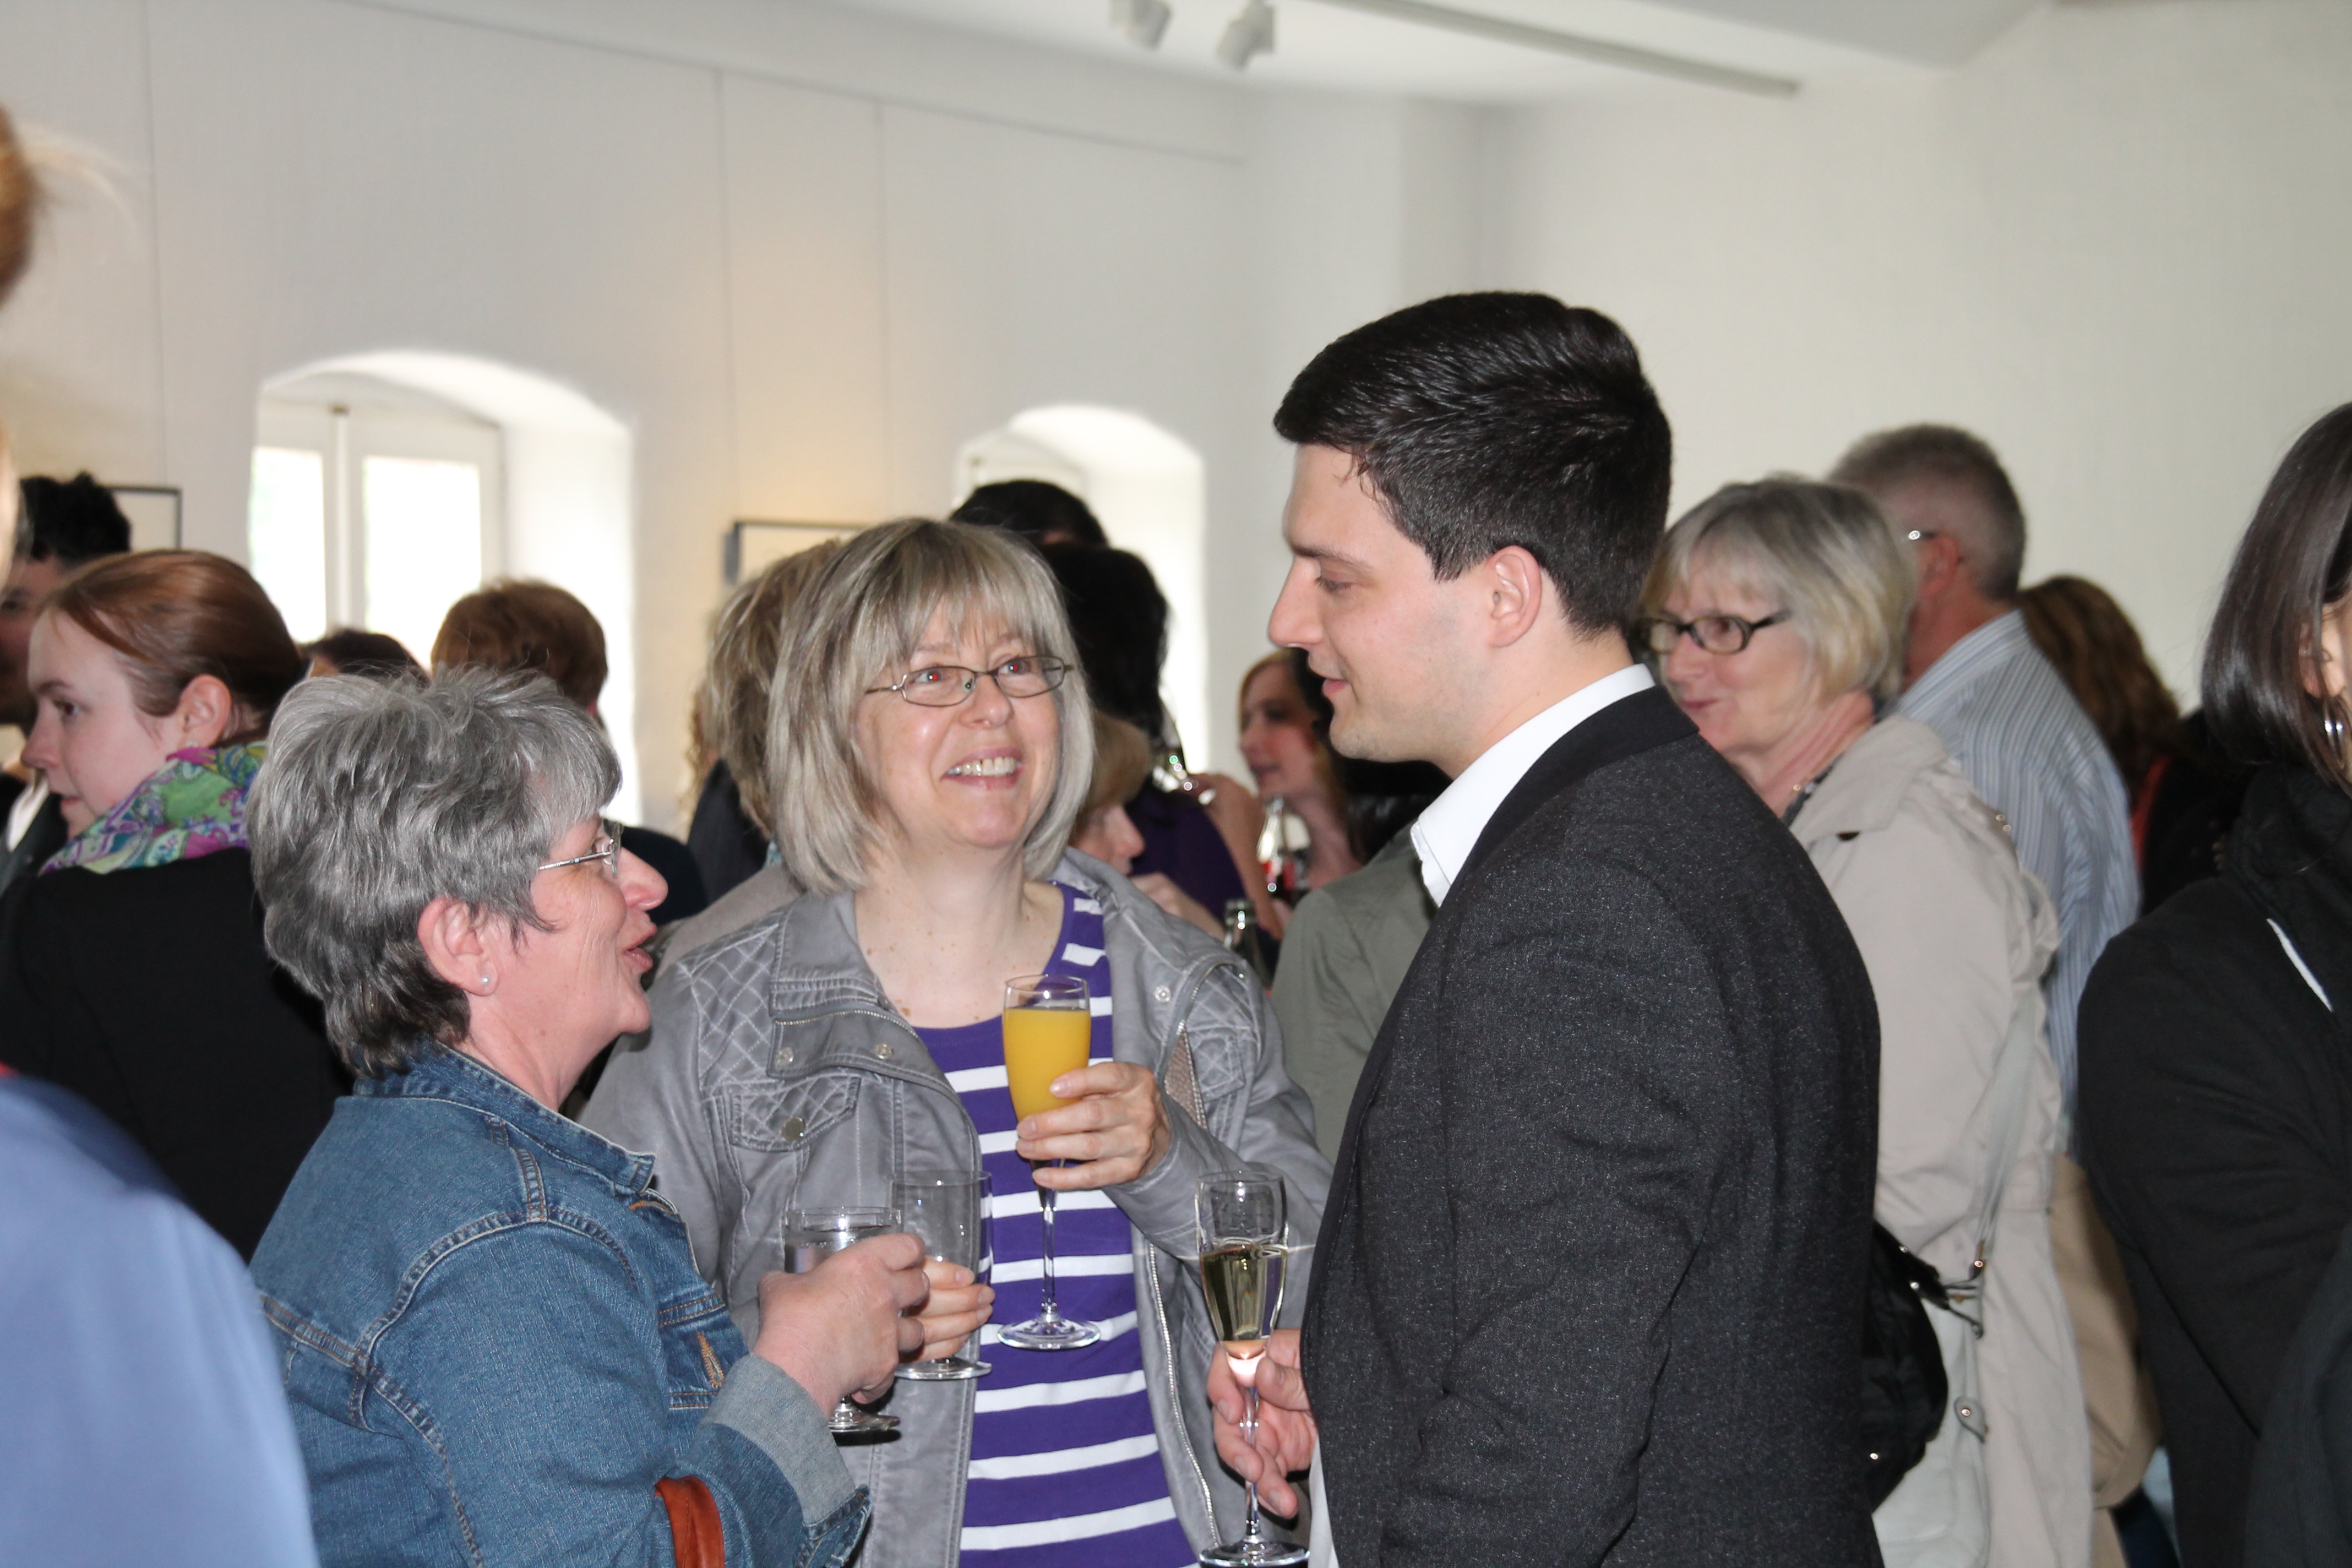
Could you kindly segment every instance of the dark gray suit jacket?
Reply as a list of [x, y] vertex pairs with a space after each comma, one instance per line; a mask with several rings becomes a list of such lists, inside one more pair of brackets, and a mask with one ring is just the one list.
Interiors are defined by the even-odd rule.
[[1874, 1183], [1878, 1040], [1873, 990], [1839, 911], [1794, 838], [1654, 689], [1616, 702], [1564, 736], [1505, 800], [1455, 883], [1390, 1012], [1355, 1097], [1320, 1237], [1305, 1327], [1305, 1372], [1318, 1424], [1336, 1542], [1343, 1568], [1594, 1564], [1832, 1568], [1876, 1563], [1859, 1444], [1860, 1326]]

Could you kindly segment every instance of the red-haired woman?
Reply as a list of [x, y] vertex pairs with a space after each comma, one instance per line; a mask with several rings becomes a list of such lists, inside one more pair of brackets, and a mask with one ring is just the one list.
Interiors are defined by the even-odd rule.
[[319, 1007], [267, 958], [250, 872], [243, 809], [276, 706], [308, 667], [267, 595], [241, 566], [209, 553], [172, 551], [117, 556], [66, 582], [46, 602], [31, 637], [30, 679], [39, 710], [24, 754], [60, 802], [71, 838], [24, 889], [0, 963], [0, 1061], [76, 1089], [122, 1125], [151, 1154], [199, 1215], [249, 1257], [284, 1190], [348, 1081], [325, 1040]]

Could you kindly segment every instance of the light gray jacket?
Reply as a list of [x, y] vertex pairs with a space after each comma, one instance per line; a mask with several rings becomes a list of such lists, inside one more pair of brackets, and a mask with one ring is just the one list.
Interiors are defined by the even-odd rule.
[[[625, 1148], [654, 1152], [660, 1191], [685, 1218], [699, 1268], [721, 1288], [748, 1340], [757, 1334], [759, 1279], [781, 1265], [781, 1215], [798, 1201], [887, 1205], [894, 1180], [908, 1169], [980, 1171], [979, 1141], [958, 1097], [916, 1034], [883, 995], [858, 947], [850, 895], [811, 895], [666, 964], [653, 993], [650, 1039], [617, 1048], [583, 1120]], [[1314, 1142], [1308, 1100], [1287, 1078], [1272, 1008], [1244, 965], [1211, 939], [1163, 912], [1101, 862], [1071, 852], [1054, 876], [1101, 902], [1113, 986], [1116, 1059], [1150, 1067], [1160, 1080], [1174, 1144], [1156, 1170], [1108, 1194], [1134, 1225], [1139, 1328], [1151, 1408], [1176, 1515], [1197, 1550], [1239, 1531], [1243, 1492], [1216, 1462], [1204, 1384], [1214, 1345], [1192, 1267], [1195, 1178], [1244, 1162], [1270, 1164], [1286, 1174], [1293, 1237], [1313, 1237], [1330, 1173]], [[949, 1568], [958, 1560], [975, 1384], [898, 1382], [885, 1406], [902, 1422], [896, 1439], [844, 1447], [855, 1479], [873, 1490], [874, 1521], [858, 1562], [865, 1568]], [[1285, 1321], [1295, 1323], [1307, 1288], [1303, 1256], [1286, 1283]]]

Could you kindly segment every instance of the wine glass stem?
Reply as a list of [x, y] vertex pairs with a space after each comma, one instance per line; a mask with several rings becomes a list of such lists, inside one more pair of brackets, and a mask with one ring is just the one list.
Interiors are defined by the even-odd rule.
[[[1043, 1243], [1041, 1295], [1043, 1318], [1050, 1321], [1058, 1318], [1055, 1233], [1056, 1191], [1040, 1184], [1040, 1206]], [[1051, 1163], [1057, 1168], [1062, 1163], [1056, 1159]]]
[[[1259, 1400], [1254, 1379], [1244, 1389], [1245, 1415], [1242, 1435], [1252, 1447], [1255, 1447], [1258, 1426]], [[1246, 1483], [1247, 1509], [1244, 1542], [1254, 1542], [1260, 1538], [1260, 1510], [1257, 1486], [1254, 1479]]]

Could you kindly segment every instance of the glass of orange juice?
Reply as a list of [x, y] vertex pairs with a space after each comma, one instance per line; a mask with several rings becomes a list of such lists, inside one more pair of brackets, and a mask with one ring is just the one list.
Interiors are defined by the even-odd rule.
[[[1006, 984], [1003, 1034], [1008, 1086], [1016, 1117], [1024, 1118], [1072, 1103], [1049, 1092], [1056, 1078], [1087, 1066], [1091, 1044], [1091, 1012], [1087, 984], [1077, 977], [1045, 974], [1019, 977]], [[1095, 1343], [1100, 1331], [1097, 1325], [1063, 1317], [1057, 1307], [1055, 1247], [1055, 1191], [1040, 1185], [1039, 1195], [1043, 1239], [1041, 1309], [1037, 1317], [1000, 1331], [999, 1342], [1027, 1350], [1067, 1350]]]

